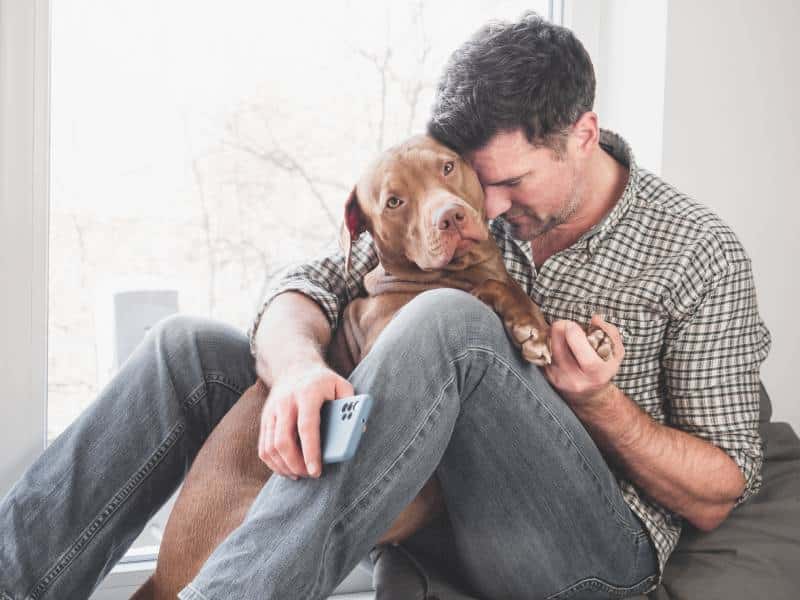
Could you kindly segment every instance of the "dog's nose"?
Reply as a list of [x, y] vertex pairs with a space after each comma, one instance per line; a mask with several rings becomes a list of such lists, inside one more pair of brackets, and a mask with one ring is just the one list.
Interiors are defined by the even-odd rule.
[[466, 212], [462, 206], [454, 203], [451, 203], [444, 206], [435, 212], [433, 216], [433, 222], [434, 226], [441, 230], [447, 230], [455, 227], [457, 230], [460, 225], [464, 223], [466, 216]]

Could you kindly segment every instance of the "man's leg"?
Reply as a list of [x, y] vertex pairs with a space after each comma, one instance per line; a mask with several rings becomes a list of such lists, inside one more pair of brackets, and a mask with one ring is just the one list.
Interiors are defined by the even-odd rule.
[[97, 398], [46, 450], [0, 502], [0, 600], [86, 599], [135, 539], [149, 519], [177, 488], [209, 432], [257, 377], [246, 336], [230, 326], [209, 320], [179, 315], [162, 320], [148, 334]]
[[[350, 377], [357, 393], [370, 392], [376, 400], [360, 445], [353, 460], [324, 466], [320, 479], [272, 477], [253, 503], [243, 523], [216, 549], [193, 582], [178, 595], [184, 600], [236, 598], [325, 598], [367, 553], [434, 472], [439, 475], [453, 528], [454, 542], [466, 577], [481, 598], [542, 598], [594, 577], [620, 588], [633, 588], [654, 573], [653, 552], [645, 533], [625, 504], [615, 480], [585, 430], [545, 380], [539, 369], [523, 361], [507, 338], [499, 318], [478, 300], [458, 290], [438, 290], [422, 294], [400, 310]], [[573, 597], [605, 597], [600, 582], [598, 595]]]

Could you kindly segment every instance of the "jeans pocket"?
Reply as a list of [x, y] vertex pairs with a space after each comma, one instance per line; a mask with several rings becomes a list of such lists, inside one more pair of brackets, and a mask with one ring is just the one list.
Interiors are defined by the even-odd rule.
[[546, 600], [596, 600], [614, 598], [624, 598], [648, 591], [656, 581], [656, 575], [652, 574], [642, 579], [630, 586], [622, 586], [613, 584], [599, 577], [586, 577], [572, 584], [566, 588], [552, 595], [548, 596]]

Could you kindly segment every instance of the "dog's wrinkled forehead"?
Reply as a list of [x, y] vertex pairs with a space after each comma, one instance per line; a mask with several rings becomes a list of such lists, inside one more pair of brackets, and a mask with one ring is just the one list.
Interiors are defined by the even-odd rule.
[[371, 204], [379, 202], [381, 198], [390, 195], [407, 195], [425, 187], [432, 181], [439, 181], [439, 175], [447, 162], [460, 160], [459, 156], [451, 150], [427, 137], [420, 136], [388, 150], [373, 163], [358, 186]]

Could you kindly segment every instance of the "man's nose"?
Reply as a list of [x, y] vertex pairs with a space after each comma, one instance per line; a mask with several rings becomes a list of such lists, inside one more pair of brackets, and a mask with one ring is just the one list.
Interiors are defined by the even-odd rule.
[[508, 192], [500, 187], [490, 186], [484, 187], [485, 201], [485, 206], [487, 219], [493, 219], [507, 211], [511, 206], [511, 201]]

